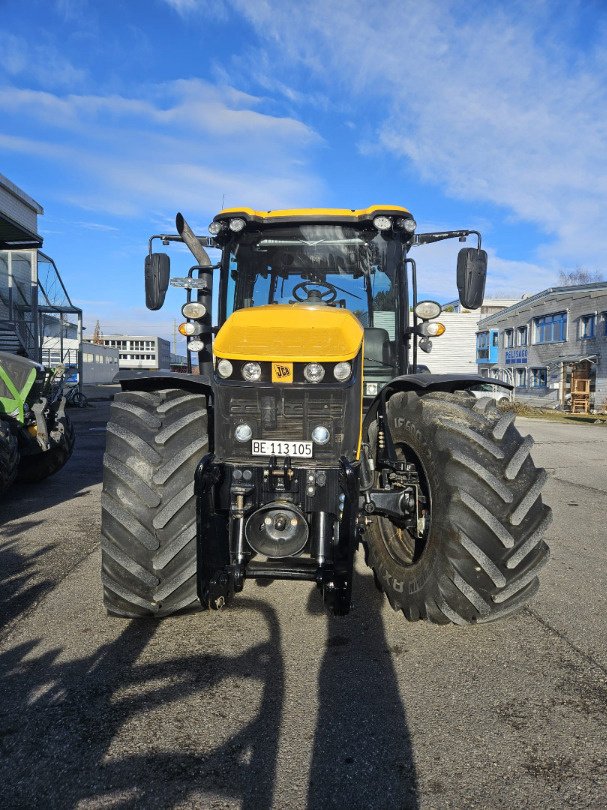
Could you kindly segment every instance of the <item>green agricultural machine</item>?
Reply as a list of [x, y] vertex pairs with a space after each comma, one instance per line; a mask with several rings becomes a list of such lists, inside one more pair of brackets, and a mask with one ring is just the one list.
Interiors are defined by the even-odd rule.
[[65, 400], [55, 374], [36, 362], [10, 353], [0, 352], [0, 495], [16, 480], [31, 483], [41, 481], [61, 469], [71, 456], [74, 445], [74, 432], [70, 420], [65, 414]]

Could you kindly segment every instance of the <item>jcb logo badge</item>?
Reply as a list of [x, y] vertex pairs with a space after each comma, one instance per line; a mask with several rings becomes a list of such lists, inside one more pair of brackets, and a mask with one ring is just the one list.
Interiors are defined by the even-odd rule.
[[272, 382], [289, 383], [293, 382], [293, 363], [272, 363]]

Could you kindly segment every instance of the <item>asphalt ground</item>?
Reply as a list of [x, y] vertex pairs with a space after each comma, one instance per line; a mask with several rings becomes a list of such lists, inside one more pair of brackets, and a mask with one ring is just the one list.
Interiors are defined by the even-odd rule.
[[552, 473], [544, 495], [556, 514], [548, 538], [553, 553], [538, 596], [524, 613], [498, 623], [461, 629], [405, 622], [375, 590], [371, 575], [359, 558], [352, 614], [340, 619], [325, 615], [316, 591], [306, 583], [276, 583], [263, 588], [249, 582], [231, 610], [133, 622], [106, 617], [101, 602], [98, 543], [101, 467], [108, 403], [96, 402], [93, 408], [71, 411], [77, 429], [77, 451], [65, 469], [41, 485], [17, 489], [0, 504], [0, 673], [0, 782], [3, 808], [605, 808], [607, 792], [607, 614], [605, 542], [607, 538], [607, 428], [519, 420], [519, 429], [536, 437], [535, 459]]

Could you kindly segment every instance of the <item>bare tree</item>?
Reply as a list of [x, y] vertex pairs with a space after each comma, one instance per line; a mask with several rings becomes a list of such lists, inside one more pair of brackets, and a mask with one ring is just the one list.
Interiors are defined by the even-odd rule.
[[559, 286], [570, 286], [605, 281], [605, 278], [603, 272], [588, 270], [582, 267], [578, 267], [573, 270], [568, 271], [564, 270], [560, 270], [559, 275]]

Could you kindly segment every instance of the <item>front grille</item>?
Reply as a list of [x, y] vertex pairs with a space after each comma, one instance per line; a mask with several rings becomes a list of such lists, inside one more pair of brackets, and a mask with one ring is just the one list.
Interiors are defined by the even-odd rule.
[[[331, 438], [327, 445], [314, 447], [314, 458], [321, 461], [336, 460], [344, 453], [351, 457], [356, 450], [360, 412], [360, 402], [356, 410], [358, 384], [333, 388], [312, 386], [304, 388], [220, 386], [217, 391], [216, 452], [226, 459], [237, 459], [250, 458], [250, 443], [240, 444], [233, 439], [233, 430], [238, 423], [246, 422], [252, 426], [254, 439], [310, 440], [313, 428], [322, 424], [330, 430]], [[223, 419], [221, 414], [229, 414], [230, 419]]]

